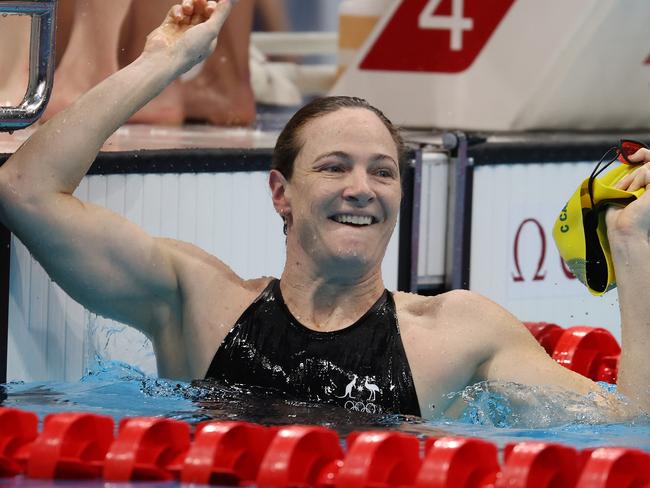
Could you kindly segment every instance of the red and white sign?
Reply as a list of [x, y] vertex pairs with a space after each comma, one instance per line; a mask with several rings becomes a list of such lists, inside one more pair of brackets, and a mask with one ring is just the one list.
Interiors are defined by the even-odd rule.
[[535, 129], [570, 130], [632, 130], [650, 126], [650, 110], [638, 101], [650, 99], [650, 77], [648, 47], [650, 43], [650, 2], [643, 0], [620, 2], [609, 0], [394, 0], [362, 47], [351, 53], [348, 67], [333, 88], [332, 93], [364, 97], [380, 108], [397, 124], [414, 128], [455, 128], [463, 130], [512, 131]]
[[401, 3], [361, 63], [360, 70], [382, 70], [457, 73], [466, 70], [477, 57], [515, 0], [495, 0], [488, 2], [484, 0], [409, 0]]

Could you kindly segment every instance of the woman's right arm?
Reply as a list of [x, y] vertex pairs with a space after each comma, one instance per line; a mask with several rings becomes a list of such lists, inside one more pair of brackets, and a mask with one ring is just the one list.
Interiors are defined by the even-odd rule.
[[148, 333], [153, 307], [162, 303], [178, 306], [180, 295], [173, 255], [165, 241], [153, 238], [131, 222], [105, 209], [76, 199], [72, 194], [87, 171], [105, 140], [136, 111], [164, 89], [171, 81], [212, 52], [219, 31], [230, 9], [230, 1], [183, 0], [183, 4], [172, 7], [163, 24], [149, 35], [143, 54], [134, 62], [105, 80], [84, 95], [75, 103], [39, 128], [0, 169], [0, 219], [28, 248], [52, 278], [74, 298], [94, 312], [132, 324]]

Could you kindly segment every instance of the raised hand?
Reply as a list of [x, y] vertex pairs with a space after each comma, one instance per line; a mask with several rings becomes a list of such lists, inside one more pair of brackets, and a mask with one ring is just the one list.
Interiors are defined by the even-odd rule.
[[230, 0], [209, 1], [205, 0], [183, 0], [182, 3], [174, 5], [169, 11], [161, 26], [150, 33], [145, 44], [144, 54], [164, 53], [170, 57], [170, 61], [178, 65], [178, 74], [186, 71], [212, 53], [216, 45], [218, 34], [231, 8]]
[[[608, 209], [607, 218], [607, 224], [609, 239], [616, 238], [619, 234], [623, 237], [627, 235], [637, 234], [641, 236], [647, 236], [650, 231], [650, 192], [646, 191], [639, 199], [631, 203], [627, 207], [623, 208], [613, 206]], [[616, 184], [617, 188], [628, 191], [633, 191], [643, 188], [650, 190], [650, 149], [642, 148], [628, 158], [633, 163], [643, 163], [637, 169], [624, 177]]]

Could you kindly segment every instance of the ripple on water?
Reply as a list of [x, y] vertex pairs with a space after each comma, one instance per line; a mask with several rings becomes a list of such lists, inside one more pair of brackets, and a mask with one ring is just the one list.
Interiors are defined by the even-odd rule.
[[126, 416], [162, 416], [194, 423], [207, 420], [239, 420], [271, 425], [296, 424], [318, 424], [334, 429], [343, 435], [352, 431], [377, 428], [397, 430], [423, 436], [439, 436], [451, 434], [486, 438], [501, 447], [506, 443], [533, 440], [564, 443], [580, 448], [607, 445], [632, 446], [650, 451], [650, 424], [647, 418], [635, 417], [626, 422], [610, 423], [599, 404], [604, 395], [581, 396], [574, 393], [546, 387], [527, 387], [511, 383], [477, 383], [449, 396], [462, 398], [466, 406], [460, 418], [453, 420], [444, 418], [430, 421], [415, 417], [399, 415], [375, 415], [349, 411], [336, 406], [316, 404], [281, 398], [273, 392], [253, 387], [225, 385], [209, 381], [179, 382], [154, 378], [125, 363], [102, 361], [77, 383], [48, 382], [10, 383], [0, 387], [0, 404], [36, 412], [40, 418], [49, 413], [65, 411], [87, 411], [110, 416], [117, 420]]

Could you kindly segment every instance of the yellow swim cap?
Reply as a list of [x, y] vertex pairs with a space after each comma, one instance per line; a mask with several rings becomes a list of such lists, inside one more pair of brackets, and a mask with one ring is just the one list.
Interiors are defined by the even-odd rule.
[[[586, 286], [592, 294], [599, 296], [616, 287], [615, 275], [607, 235], [605, 219], [607, 205], [625, 206], [640, 197], [645, 192], [643, 188], [630, 192], [614, 188], [615, 184], [625, 176], [640, 166], [621, 164], [599, 178], [588, 178], [584, 180], [561, 211], [553, 229], [553, 236], [560, 254], [573, 274]], [[592, 181], [591, 196], [589, 189], [590, 180]]]

